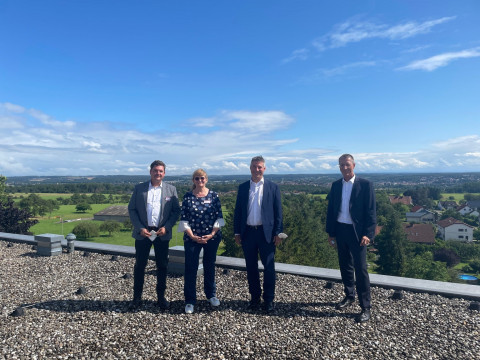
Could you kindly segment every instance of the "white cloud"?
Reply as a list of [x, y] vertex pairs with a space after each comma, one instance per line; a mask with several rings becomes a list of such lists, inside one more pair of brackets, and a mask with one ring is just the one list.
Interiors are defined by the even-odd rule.
[[377, 62], [373, 61], [363, 61], [361, 62], [357, 62], [344, 65], [329, 69], [320, 69], [319, 71], [325, 76], [329, 77], [334, 76], [341, 75], [352, 69], [358, 68], [375, 66]]
[[480, 152], [469, 152], [464, 154], [466, 155], [464, 156], [471, 157], [480, 158]]
[[441, 67], [446, 66], [453, 61], [460, 59], [479, 57], [480, 55], [480, 49], [479, 47], [456, 52], [451, 52], [437, 55], [430, 57], [426, 59], [414, 61], [406, 66], [398, 68], [397, 70], [418, 70], [433, 71]]
[[0, 129], [18, 129], [23, 127], [23, 126], [20, 121], [18, 121], [17, 117], [13, 116], [1, 116], [0, 114]]
[[25, 108], [21, 106], [13, 104], [7, 102], [5, 103], [0, 103], [0, 109], [3, 108], [7, 111], [14, 113], [21, 113], [25, 112]]
[[259, 111], [255, 112], [249, 111], [223, 111], [222, 114], [225, 119], [230, 122], [231, 127], [235, 129], [240, 129], [249, 132], [253, 132], [257, 133], [262, 132], [271, 132], [276, 130], [285, 128], [293, 122], [293, 118], [281, 111]]
[[305, 159], [301, 161], [296, 163], [295, 163], [294, 167], [297, 169], [302, 170], [316, 169], [313, 163], [308, 159]]
[[301, 48], [303, 49], [298, 49], [293, 51], [291, 55], [289, 57], [282, 60], [282, 63], [288, 63], [294, 60], [306, 60], [308, 57], [310, 50], [306, 48]]
[[[434, 27], [456, 19], [456, 16], [444, 17], [423, 22], [409, 21], [395, 25], [376, 23], [369, 21], [361, 21], [359, 15], [336, 25], [331, 31], [311, 41], [309, 46], [294, 50], [289, 57], [282, 60], [283, 64], [298, 60], [307, 60], [312, 52], [323, 52], [332, 49], [344, 47], [350, 44], [373, 39], [384, 39], [394, 41], [403, 40], [431, 32]], [[409, 51], [417, 51], [426, 47], [425, 45]]]
[[350, 43], [359, 42], [364, 40], [376, 38], [394, 40], [400, 40], [409, 38], [430, 32], [433, 27], [455, 19], [457, 17], [445, 17], [420, 23], [411, 21], [396, 25], [378, 24], [366, 21], [359, 21], [352, 19], [336, 26], [335, 30], [328, 34], [314, 41], [314, 45], [317, 49], [322, 51], [329, 48], [336, 48], [345, 46]]
[[[0, 173], [7, 176], [22, 175], [61, 175], [148, 174], [148, 166], [155, 158], [167, 162], [167, 174], [191, 174], [197, 167], [203, 167], [211, 174], [249, 174], [249, 164], [252, 157], [260, 154], [265, 157], [267, 164], [267, 173], [338, 173], [338, 157], [342, 154], [329, 150], [337, 147], [326, 139], [326, 148], [304, 148], [297, 138], [277, 139], [275, 130], [288, 129], [298, 126], [292, 117], [282, 111], [222, 111], [213, 117], [218, 125], [212, 128], [202, 128], [202, 132], [193, 132], [191, 127], [178, 127], [181, 131], [171, 131], [163, 129], [150, 129], [144, 132], [130, 128], [125, 124], [117, 126], [104, 122], [91, 123], [87, 126], [76, 123], [70, 128], [64, 127], [54, 128], [37, 119], [32, 120], [30, 112], [26, 110], [22, 113], [17, 112], [22, 106], [1, 106], [0, 119], [16, 118], [15, 127], [2, 128], [0, 132]], [[433, 144], [426, 144], [424, 149], [403, 153], [389, 153], [375, 152], [355, 154], [357, 172], [442, 171], [477, 171], [480, 167], [480, 135], [472, 134], [444, 140]], [[43, 118], [51, 119], [45, 113]]]
[[216, 119], [214, 118], [196, 118], [188, 120], [188, 123], [195, 127], [211, 127], [215, 126], [216, 122]]

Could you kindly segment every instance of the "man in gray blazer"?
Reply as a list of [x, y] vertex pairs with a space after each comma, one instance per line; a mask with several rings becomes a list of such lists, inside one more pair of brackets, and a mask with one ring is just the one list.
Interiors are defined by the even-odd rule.
[[132, 235], [135, 240], [136, 258], [134, 269], [134, 285], [133, 306], [140, 306], [142, 296], [145, 271], [151, 247], [153, 242], [157, 271], [157, 282], [156, 289], [158, 306], [163, 309], [168, 309], [170, 304], [165, 298], [169, 241], [172, 237], [172, 229], [180, 215], [180, 208], [176, 188], [172, 185], [162, 182], [165, 175], [165, 164], [159, 160], [155, 160], [150, 166], [150, 172], [151, 180], [137, 185], [135, 187], [128, 206], [130, 219], [134, 228]]

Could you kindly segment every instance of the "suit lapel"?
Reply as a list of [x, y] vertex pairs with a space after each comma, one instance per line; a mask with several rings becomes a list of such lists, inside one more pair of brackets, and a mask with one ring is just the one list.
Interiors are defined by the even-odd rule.
[[145, 210], [147, 206], [148, 194], [149, 182], [145, 182], [142, 191], [142, 195], [144, 200], [145, 208]]
[[360, 185], [358, 181], [355, 181], [352, 188], [352, 191], [349, 204], [349, 207], [351, 210], [354, 200], [355, 199], [357, 198], [360, 191]]
[[266, 203], [269, 201], [270, 192], [270, 188], [268, 183], [266, 179], [264, 182], [263, 191], [262, 204], [261, 209], [262, 207], [262, 214], [266, 213], [265, 212]]

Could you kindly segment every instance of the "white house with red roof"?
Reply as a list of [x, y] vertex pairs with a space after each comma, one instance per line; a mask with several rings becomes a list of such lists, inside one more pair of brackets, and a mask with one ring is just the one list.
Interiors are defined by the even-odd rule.
[[455, 210], [463, 216], [470, 214], [473, 210], [471, 207], [466, 204], [465, 204], [458, 206]]
[[473, 233], [474, 227], [464, 223], [461, 221], [451, 217], [444, 219], [437, 222], [437, 227], [440, 233], [443, 240], [451, 240], [469, 242], [473, 241]]

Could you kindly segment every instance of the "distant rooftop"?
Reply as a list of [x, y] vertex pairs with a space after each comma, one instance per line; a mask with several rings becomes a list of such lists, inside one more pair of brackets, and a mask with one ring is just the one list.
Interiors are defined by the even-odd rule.
[[[469, 310], [470, 300], [420, 293], [405, 292], [402, 300], [392, 300], [393, 290], [372, 287], [373, 319], [365, 324], [355, 324], [354, 315], [361, 309], [356, 305], [345, 311], [336, 311], [333, 306], [343, 295], [342, 286], [336, 283], [332, 289], [325, 289], [326, 280], [278, 273], [276, 311], [270, 315], [246, 311], [248, 296], [246, 272], [237, 270], [217, 269], [217, 294], [222, 303], [218, 310], [212, 310], [203, 298], [203, 278], [197, 281], [198, 300], [194, 314], [184, 315], [183, 278], [168, 276], [166, 297], [172, 302], [172, 308], [164, 313], [154, 306], [155, 292], [154, 262], [150, 260], [147, 270], [144, 295], [147, 304], [138, 311], [130, 311], [128, 305], [132, 292], [133, 280], [122, 278], [125, 273], [132, 273], [134, 259], [123, 256], [112, 262], [111, 256], [92, 253], [85, 258], [82, 251], [50, 257], [39, 257], [30, 245], [0, 241], [0, 307], [1, 311], [0, 334], [1, 344], [0, 357], [9, 358], [138, 359], [334, 359], [433, 359], [475, 359], [480, 352], [480, 311]], [[19, 305], [24, 307], [25, 315], [17, 317], [9, 316]], [[75, 295], [79, 287], [87, 289], [85, 294]]]

